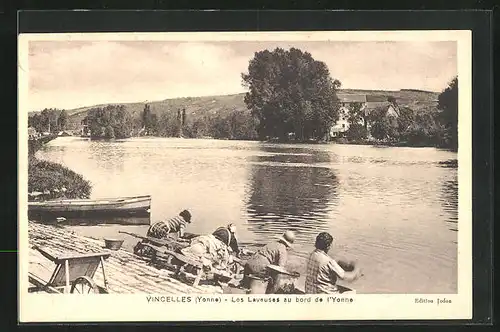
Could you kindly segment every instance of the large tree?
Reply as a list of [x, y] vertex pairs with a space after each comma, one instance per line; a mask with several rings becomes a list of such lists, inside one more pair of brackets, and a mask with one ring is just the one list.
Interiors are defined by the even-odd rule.
[[254, 58], [250, 60], [247, 73], [242, 74], [243, 83], [249, 90], [245, 97], [245, 103], [252, 113], [260, 121], [257, 129], [260, 139], [271, 138], [286, 139], [291, 132], [300, 140], [323, 138], [338, 118], [338, 100], [335, 92], [340, 86], [340, 82], [331, 78], [328, 68], [324, 62], [314, 60], [310, 53], [294, 48], [287, 50], [277, 48], [273, 51], [265, 50], [255, 53]]
[[453, 149], [457, 149], [458, 145], [458, 77], [455, 77], [449, 84], [447, 88], [439, 95], [438, 100], [438, 107], [441, 111], [439, 118], [439, 122], [444, 126], [446, 135], [446, 145]]
[[90, 129], [91, 137], [94, 138], [125, 138], [130, 137], [133, 126], [132, 127], [133, 122], [131, 117], [124, 105], [108, 105], [103, 108], [93, 108], [89, 110], [86, 119]]

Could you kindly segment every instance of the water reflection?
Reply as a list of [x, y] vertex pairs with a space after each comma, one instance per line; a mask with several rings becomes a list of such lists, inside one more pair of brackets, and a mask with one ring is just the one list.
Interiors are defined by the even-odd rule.
[[442, 184], [441, 193], [441, 201], [443, 210], [449, 214], [449, 216], [446, 220], [446, 222], [456, 224], [458, 223], [458, 176], [455, 175], [452, 180], [443, 180]]
[[[98, 168], [107, 170], [108, 171], [123, 171], [126, 153], [124, 145], [116, 142], [95, 141], [90, 143], [89, 148], [89, 155], [90, 159], [96, 163]], [[112, 144], [113, 148], [103, 148], [103, 144], [108, 145]], [[103, 150], [107, 152], [103, 154]]]
[[[330, 161], [330, 157], [327, 152], [315, 150], [302, 150], [295, 148], [279, 148], [279, 154], [275, 154], [275, 148], [262, 146], [260, 150], [266, 154], [253, 157], [253, 162], [250, 173], [250, 180], [251, 186], [247, 206], [249, 230], [264, 238], [278, 235], [286, 229], [291, 229], [297, 231], [299, 240], [310, 241], [310, 235], [315, 235], [320, 231], [328, 229], [328, 208], [337, 201], [338, 178], [331, 169], [322, 167], [311, 167], [315, 164], [326, 163]], [[305, 164], [310, 166], [299, 166]]]

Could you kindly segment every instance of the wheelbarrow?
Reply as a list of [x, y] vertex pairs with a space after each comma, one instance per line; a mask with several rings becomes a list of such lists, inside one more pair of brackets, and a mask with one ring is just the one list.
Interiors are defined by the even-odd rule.
[[[75, 255], [66, 255], [55, 257], [43, 249], [36, 246], [32, 247], [55, 264], [54, 270], [49, 280], [45, 280], [31, 272], [28, 273], [29, 281], [33, 286], [28, 289], [29, 292], [36, 292], [43, 291], [50, 293], [93, 294], [108, 294], [107, 282], [104, 270], [104, 259], [106, 259], [111, 255], [108, 253], [95, 253]], [[103, 276], [104, 286], [97, 285], [93, 278], [100, 264]]]

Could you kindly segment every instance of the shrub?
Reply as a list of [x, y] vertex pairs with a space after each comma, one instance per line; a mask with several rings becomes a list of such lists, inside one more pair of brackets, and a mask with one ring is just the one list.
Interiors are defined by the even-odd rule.
[[[91, 191], [91, 186], [89, 181], [85, 180], [82, 176], [67, 168], [59, 164], [35, 159], [34, 157], [30, 157], [28, 169], [28, 191], [32, 192], [36, 191], [40, 192], [49, 191], [51, 192], [51, 198], [59, 198], [64, 197], [73, 199], [76, 198], [89, 198]], [[54, 192], [54, 189], [61, 190], [62, 188], [66, 188], [66, 192]]]
[[354, 123], [349, 126], [349, 128], [346, 133], [346, 138], [357, 141], [362, 140], [367, 138], [368, 131], [367, 130], [363, 125], [358, 123]]

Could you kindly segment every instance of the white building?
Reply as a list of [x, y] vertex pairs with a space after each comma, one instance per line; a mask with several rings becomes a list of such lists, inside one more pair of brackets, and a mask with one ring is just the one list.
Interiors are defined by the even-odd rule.
[[368, 129], [370, 128], [370, 124], [365, 122], [365, 118], [370, 112], [378, 108], [386, 108], [386, 116], [392, 116], [396, 118], [399, 116], [399, 110], [396, 104], [388, 101], [387, 96], [378, 96], [359, 94], [337, 94], [340, 104], [338, 121], [330, 128], [330, 137], [341, 137], [348, 131], [350, 124], [349, 120], [352, 109], [358, 105], [360, 106], [360, 111], [364, 113], [365, 117], [361, 116], [357, 119], [357, 123], [358, 123], [364, 126]]

